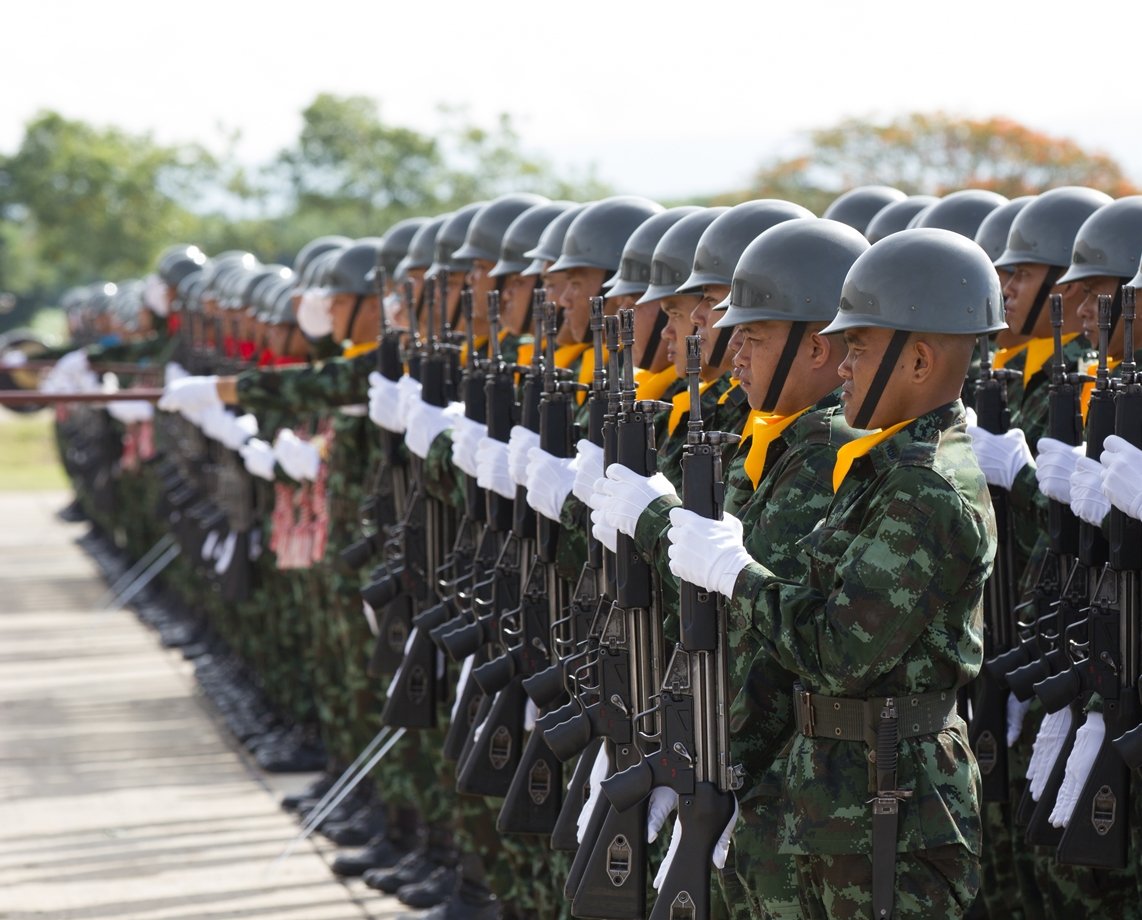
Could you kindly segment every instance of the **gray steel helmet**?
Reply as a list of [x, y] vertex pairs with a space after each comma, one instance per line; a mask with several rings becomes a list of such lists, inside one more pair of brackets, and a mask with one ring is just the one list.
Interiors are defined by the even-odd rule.
[[383, 239], [379, 252], [379, 259], [390, 276], [395, 275], [399, 262], [407, 255], [412, 240], [417, 232], [430, 221], [428, 217], [415, 217], [403, 220], [394, 225], [384, 234]]
[[294, 271], [299, 278], [304, 275], [309, 264], [319, 255], [332, 249], [338, 249], [351, 245], [352, 241], [349, 237], [337, 235], [326, 235], [314, 239], [303, 246], [295, 256], [293, 266]]
[[264, 321], [269, 324], [277, 324], [296, 325], [297, 321], [293, 302], [292, 291], [291, 287], [282, 287], [274, 292], [272, 301]]
[[856, 327], [874, 327], [905, 331], [979, 335], [1004, 330], [1003, 298], [997, 274], [986, 254], [975, 242], [949, 230], [926, 228], [902, 231], [874, 245], [857, 258], [844, 281], [837, 316], [823, 332], [834, 333]]
[[907, 228], [915, 216], [938, 201], [938, 197], [926, 195], [913, 195], [900, 200], [894, 201], [879, 210], [868, 224], [864, 232], [868, 242], [874, 243], [892, 234]]
[[636, 196], [614, 196], [590, 205], [573, 220], [567, 230], [560, 255], [550, 270], [558, 272], [579, 268], [591, 268], [614, 272], [619, 268], [624, 245], [637, 227], [650, 217], [664, 210], [661, 205], [648, 199]]
[[1060, 284], [1098, 276], [1129, 278], [1137, 271], [1142, 253], [1142, 196], [1136, 195], [1118, 199], [1097, 210], [1081, 225], [1075, 238], [1070, 267], [1059, 280]]
[[202, 269], [208, 259], [199, 247], [189, 244], [180, 244], [166, 248], [160, 256], [157, 265], [157, 273], [164, 283], [172, 287], [177, 287], [180, 281], [188, 274]]
[[253, 313], [260, 322], [267, 323], [273, 322], [278, 300], [284, 294], [288, 300], [292, 296], [293, 283], [292, 274], [289, 278], [276, 275], [268, 275], [257, 287], [253, 296]]
[[870, 247], [865, 237], [847, 224], [823, 218], [819, 220], [796, 220], [783, 222], [765, 231], [747, 246], [736, 266], [725, 313], [714, 325], [719, 329], [745, 323], [769, 320], [801, 322], [829, 322], [835, 318], [845, 277], [856, 259]]
[[700, 293], [703, 285], [731, 285], [734, 269], [741, 254], [749, 243], [767, 229], [786, 220], [815, 217], [809, 210], [793, 203], [777, 199], [759, 199], [736, 205], [717, 217], [702, 234], [696, 248], [690, 275], [683, 283], [677, 286], [675, 293]]
[[950, 230], [973, 240], [983, 219], [1009, 201], [1006, 197], [990, 191], [979, 189], [965, 189], [950, 193], [916, 215], [908, 228], [936, 228]]
[[368, 237], [357, 240], [350, 246], [340, 250], [336, 260], [332, 262], [324, 285], [331, 294], [347, 293], [362, 296], [374, 293], [374, 287], [371, 279], [383, 241], [381, 237]]
[[410, 269], [428, 269], [433, 261], [435, 249], [435, 241], [443, 225], [453, 216], [452, 211], [433, 218], [416, 231], [409, 244], [407, 254], [398, 265], [398, 274], [402, 269], [406, 271]]
[[576, 204], [554, 218], [543, 231], [535, 247], [524, 252], [524, 256], [532, 260], [531, 264], [521, 272], [524, 276], [541, 275], [547, 262], [553, 262], [559, 258], [567, 231], [573, 221], [588, 207], [593, 203]]
[[727, 207], [703, 208], [685, 217], [666, 232], [655, 247], [651, 259], [649, 284], [637, 303], [644, 304], [674, 295], [689, 277], [695, 261], [695, 254], [703, 235], [716, 220], [731, 210]]
[[618, 271], [604, 282], [607, 297], [619, 297], [644, 293], [650, 282], [652, 257], [656, 246], [666, 232], [684, 218], [704, 210], [697, 206], [684, 206], [665, 210], [648, 218], [631, 234], [624, 246]]
[[1007, 268], [1024, 263], [1033, 263], [1065, 268], [1070, 265], [1075, 238], [1081, 225], [1092, 213], [1112, 200], [1109, 196], [1092, 188], [1069, 186], [1050, 190], [1041, 194], [1020, 211], [1012, 223], [1005, 250], [995, 262], [996, 267]]
[[975, 235], [975, 240], [994, 262], [1000, 257], [1005, 249], [1011, 225], [1017, 215], [1035, 196], [1022, 196], [1011, 200], [997, 208], [986, 216], [981, 223]]
[[224, 278], [228, 277], [234, 271], [251, 272], [261, 267], [259, 260], [250, 252], [235, 250], [230, 250], [219, 254], [206, 262], [203, 267], [203, 275], [208, 291], [216, 294], [220, 293]]
[[898, 189], [881, 185], [868, 185], [854, 188], [838, 196], [826, 209], [822, 216], [826, 218], [846, 223], [863, 234], [872, 220], [878, 212], [891, 203], [905, 199], [906, 194]]
[[499, 258], [505, 232], [514, 219], [533, 207], [548, 203], [549, 199], [542, 196], [525, 193], [516, 193], [501, 196], [483, 206], [474, 217], [468, 227], [463, 243], [453, 254], [453, 259], [472, 260], [478, 259], [495, 263]]
[[240, 297], [241, 304], [247, 306], [253, 306], [255, 311], [264, 306], [262, 292], [268, 287], [281, 283], [286, 283], [292, 285], [294, 275], [292, 270], [286, 266], [278, 264], [264, 266], [252, 275]]
[[469, 227], [477, 214], [488, 202], [481, 201], [466, 205], [451, 214], [441, 226], [435, 240], [433, 261], [427, 269], [426, 276], [433, 277], [440, 273], [465, 272], [471, 267], [469, 259], [459, 258], [454, 254], [463, 244]]
[[490, 273], [491, 277], [501, 277], [511, 274], [524, 272], [533, 261], [524, 254], [537, 246], [543, 233], [550, 224], [567, 211], [578, 207], [575, 203], [568, 201], [557, 201], [538, 205], [525, 211], [512, 220], [504, 232], [499, 254], [499, 258]]

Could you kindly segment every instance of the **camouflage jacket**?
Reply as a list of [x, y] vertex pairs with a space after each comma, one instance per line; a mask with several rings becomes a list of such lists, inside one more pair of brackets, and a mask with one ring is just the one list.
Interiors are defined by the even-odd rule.
[[[851, 443], [860, 448], [839, 485], [824, 521], [798, 543], [809, 564], [805, 580], [782, 579], [761, 564], [748, 564], [738, 578], [734, 597], [757, 598], [745, 623], [738, 606], [735, 628], [753, 628], [762, 646], [810, 692], [863, 699], [944, 691], [953, 694], [977, 675], [982, 659], [982, 593], [995, 553], [995, 526], [986, 484], [973, 455], [961, 403], [957, 400], [904, 425]], [[794, 735], [789, 747], [786, 777], [787, 808], [781, 843], [784, 852], [824, 854], [871, 852], [870, 789], [875, 789], [875, 772], [864, 743]], [[914, 793], [901, 807], [898, 851], [913, 851], [956, 843], [980, 852], [979, 773], [967, 742], [966, 727], [958, 717], [948, 730], [901, 741], [897, 785]], [[834, 481], [844, 473], [839, 459]]]
[[236, 383], [239, 405], [254, 411], [286, 406], [295, 412], [301, 413], [340, 406], [366, 404], [368, 399], [368, 374], [376, 368], [376, 355], [370, 351], [351, 358], [333, 358], [320, 363], [248, 370], [237, 376]]

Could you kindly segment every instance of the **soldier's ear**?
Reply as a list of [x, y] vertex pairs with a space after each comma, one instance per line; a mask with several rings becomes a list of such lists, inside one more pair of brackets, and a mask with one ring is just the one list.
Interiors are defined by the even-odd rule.
[[916, 384], [921, 384], [932, 377], [937, 355], [936, 350], [930, 343], [922, 339], [913, 338], [906, 352], [910, 379]]
[[807, 338], [809, 342], [811, 369], [816, 370], [826, 366], [834, 366], [838, 363], [837, 356], [843, 358], [845, 350], [843, 339], [838, 335], [822, 335], [819, 330], [811, 330]]

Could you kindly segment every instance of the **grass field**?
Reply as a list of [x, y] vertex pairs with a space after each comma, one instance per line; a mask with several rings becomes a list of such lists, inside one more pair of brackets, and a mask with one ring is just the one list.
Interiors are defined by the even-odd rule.
[[67, 488], [67, 480], [58, 459], [53, 433], [53, 415], [50, 410], [28, 415], [18, 415], [0, 407], [0, 491], [21, 491], [50, 490]]

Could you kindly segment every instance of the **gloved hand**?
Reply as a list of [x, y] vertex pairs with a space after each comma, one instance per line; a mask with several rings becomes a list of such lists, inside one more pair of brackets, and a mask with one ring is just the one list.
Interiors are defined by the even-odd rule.
[[127, 425], [152, 420], [154, 408], [150, 402], [137, 400], [119, 401], [108, 403], [107, 408], [108, 413], [123, 424]]
[[1009, 693], [1006, 701], [1007, 725], [1006, 743], [1009, 748], [1013, 747], [1018, 740], [1021, 734], [1025, 716], [1031, 705], [1031, 700], [1021, 701], [1013, 693]]
[[1077, 730], [1074, 744], [1066, 764], [1065, 776], [1049, 819], [1054, 827], [1065, 827], [1069, 823], [1085, 783], [1094, 765], [1105, 735], [1105, 723], [1101, 712], [1089, 712], [1083, 725]]
[[1023, 467], [1034, 462], [1024, 434], [1021, 429], [1013, 428], [1002, 435], [996, 435], [976, 426], [968, 425], [967, 431], [972, 440], [972, 446], [980, 466], [989, 484], [1008, 490], [1012, 488], [1016, 476]]
[[[1104, 468], [1101, 463], [1084, 456], [1079, 458], [1070, 479], [1070, 505], [1073, 512], [1082, 520], [1099, 527], [1109, 512], [1111, 505], [1103, 490], [1104, 476]], [[1133, 475], [1137, 476], [1137, 467]], [[1103, 458], [1107, 457], [1104, 449]]]
[[[740, 810], [735, 795], [733, 814], [714, 847], [711, 857], [711, 861], [716, 868], [720, 870], [724, 868], [732, 835], [739, 816]], [[667, 853], [652, 883], [655, 890], [659, 890], [666, 878], [677, 851], [681, 838], [680, 820], [676, 817], [673, 825], [671, 838]]]
[[1050, 437], [1043, 437], [1038, 440], [1038, 454], [1036, 460], [1036, 475], [1040, 490], [1047, 497], [1066, 504], [1071, 503], [1071, 475], [1078, 459], [1085, 455], [1085, 445], [1071, 446]]
[[678, 796], [673, 788], [666, 786], [654, 786], [651, 791], [648, 804], [647, 819], [647, 842], [654, 842], [669, 815], [676, 810], [678, 802]]
[[231, 413], [227, 413], [228, 419], [226, 424], [216, 438], [224, 446], [230, 450], [237, 451], [252, 437], [258, 433], [258, 425], [255, 416], [248, 413], [237, 417]]
[[11, 348], [0, 353], [0, 368], [9, 369], [21, 367], [27, 363], [28, 359], [27, 355], [22, 351], [15, 348]]
[[486, 424], [480, 423], [461, 415], [457, 420], [452, 437], [452, 456], [454, 464], [469, 477], [477, 477], [476, 454], [480, 440], [488, 434]]
[[454, 410], [450, 412], [448, 407], [444, 408], [430, 405], [420, 400], [411, 410], [406, 420], [405, 443], [409, 450], [421, 459], [425, 459], [433, 441], [443, 432], [452, 428], [456, 420], [456, 414]]
[[412, 412], [421, 402], [422, 384], [417, 380], [406, 373], [396, 382], [400, 393], [400, 429], [402, 433], [407, 427], [408, 420]]
[[1062, 749], [1069, 731], [1072, 716], [1069, 708], [1065, 708], [1057, 712], [1045, 714], [1033, 746], [1032, 756], [1027, 771], [1027, 777], [1033, 801], [1038, 801], [1046, 785], [1054, 764]]
[[606, 522], [628, 536], [634, 536], [640, 516], [653, 501], [662, 496], [677, 494], [672, 484], [661, 472], [649, 477], [643, 476], [616, 462], [607, 468], [606, 475], [595, 480], [589, 504], [593, 507], [605, 510]]
[[573, 458], [557, 458], [536, 446], [529, 452], [528, 460], [526, 486], [528, 490], [527, 501], [532, 508], [549, 519], [555, 521], [559, 521], [561, 509], [572, 488], [574, 480]]
[[266, 441], [255, 438], [251, 438], [238, 450], [243, 459], [246, 469], [253, 475], [268, 481], [273, 481], [274, 477], [275, 459], [273, 446]]
[[217, 393], [217, 376], [192, 376], [173, 381], [165, 386], [158, 404], [159, 409], [170, 412], [179, 412], [185, 417], [196, 424], [206, 410], [212, 407], [221, 407], [223, 404]]
[[1103, 468], [1102, 491], [1111, 503], [1132, 518], [1142, 519], [1142, 482], [1138, 473], [1142, 468], [1142, 451], [1132, 445], [1121, 437], [1115, 435], [1106, 438], [1101, 461]]
[[171, 361], [164, 367], [164, 386], [185, 378], [191, 376], [179, 363]]
[[214, 570], [217, 575], [224, 575], [229, 569], [233, 561], [237, 543], [237, 535], [236, 531], [229, 531], [224, 539], [220, 540], [216, 548]]
[[590, 506], [595, 480], [603, 476], [603, 450], [592, 442], [586, 439], [580, 439], [577, 443], [575, 474], [572, 492], [578, 499]]
[[607, 807], [608, 803], [602, 791], [601, 782], [607, 777], [609, 765], [605, 747], [600, 747], [589, 776], [589, 791], [588, 798], [577, 818], [577, 842], [582, 843], [593, 812], [596, 807]]
[[402, 413], [402, 393], [398, 383], [387, 379], [376, 370], [369, 374], [368, 406], [370, 419], [378, 426], [394, 433], [404, 433], [404, 421]]
[[59, 358], [52, 369], [64, 377], [77, 377], [81, 374], [91, 370], [86, 352], [80, 348], [66, 354]]
[[195, 422], [204, 435], [214, 440], [219, 440], [222, 433], [230, 424], [233, 415], [220, 403], [219, 403], [205, 408]]
[[517, 485], [526, 486], [528, 460], [531, 449], [539, 447], [539, 435], [520, 425], [515, 425], [511, 431], [508, 444], [509, 472], [513, 480]]
[[683, 580], [730, 597], [742, 569], [753, 560], [744, 547], [742, 523], [734, 516], [726, 513], [721, 521], [704, 518], [683, 508], [673, 508], [670, 513], [671, 528], [668, 533], [671, 544], [668, 551], [670, 568], [673, 574]]
[[539, 713], [537, 705], [529, 698], [525, 701], [524, 720], [524, 728], [525, 732], [530, 732], [534, 730]]
[[593, 536], [602, 543], [604, 547], [613, 552], [617, 552], [617, 539], [618, 531], [607, 521], [605, 513], [599, 509], [593, 509], [591, 515]]
[[511, 477], [508, 466], [508, 445], [485, 435], [479, 442], [476, 453], [477, 483], [481, 488], [488, 489], [505, 498], [511, 500], [515, 498], [516, 484]]
[[289, 429], [279, 431], [274, 443], [274, 455], [277, 462], [290, 477], [299, 482], [316, 479], [320, 466], [320, 454], [316, 447], [300, 439]]

